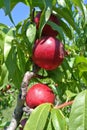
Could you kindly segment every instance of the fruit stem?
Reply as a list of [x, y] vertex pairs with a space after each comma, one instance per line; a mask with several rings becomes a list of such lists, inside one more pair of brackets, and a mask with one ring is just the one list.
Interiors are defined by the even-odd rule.
[[41, 79], [47, 78], [49, 76], [45, 76], [37, 74], [36, 73], [35, 77]]
[[59, 109], [60, 109], [73, 104], [73, 99], [72, 101], [66, 102], [60, 105], [54, 107], [54, 108]]

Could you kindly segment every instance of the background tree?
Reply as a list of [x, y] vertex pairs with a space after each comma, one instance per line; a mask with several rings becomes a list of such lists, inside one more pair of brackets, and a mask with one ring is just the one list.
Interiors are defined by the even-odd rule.
[[[0, 115], [1, 115], [0, 120], [0, 125], [1, 129], [6, 128], [10, 130], [15, 130], [19, 125], [20, 120], [27, 116], [28, 120], [23, 130], [31, 129], [29, 130], [58, 130], [56, 129], [63, 130], [74, 130], [78, 129], [85, 130], [87, 127], [87, 123], [86, 125], [87, 120], [86, 116], [87, 112], [87, 107], [86, 103], [87, 97], [87, 90], [86, 92], [87, 84], [87, 44], [86, 46], [87, 40], [87, 5], [81, 0], [61, 0], [41, 0], [43, 1], [37, 0], [35, 1], [31, 0], [27, 1], [27, 0], [22, 1], [18, 0], [14, 1], [7, 0], [3, 0], [0, 3], [0, 8], [4, 9], [6, 15], [8, 15], [10, 19], [14, 26], [10, 28], [3, 24], [0, 24], [0, 105], [0, 110], [1, 108]], [[42, 38], [43, 29], [46, 24], [50, 25], [50, 26], [59, 33], [55, 37], [60, 40], [63, 44], [66, 51], [67, 49], [66, 55], [61, 65], [56, 68], [57, 69], [52, 70], [48, 70], [41, 68], [34, 64], [32, 57], [32, 52], [34, 44], [36, 40]], [[56, 96], [56, 100], [54, 105], [49, 103], [45, 103], [33, 109], [27, 108], [29, 107], [24, 107], [25, 103], [25, 99], [27, 88], [32, 86], [32, 85], [37, 83], [41, 83], [46, 84], [52, 89]], [[30, 9], [30, 13], [28, 18], [23, 21], [21, 21], [15, 26], [14, 20], [11, 15], [12, 10], [20, 1], [27, 5]], [[6, 119], [3, 120], [5, 113], [10, 111], [14, 111], [14, 114], [11, 123], [6, 121]], [[42, 10], [38, 29], [35, 23], [34, 18], [38, 12]], [[53, 22], [48, 20], [53, 12], [59, 20], [59, 25]], [[72, 107], [68, 106], [72, 103]], [[17, 95], [19, 99], [16, 99]], [[15, 97], [15, 101], [14, 100]]]

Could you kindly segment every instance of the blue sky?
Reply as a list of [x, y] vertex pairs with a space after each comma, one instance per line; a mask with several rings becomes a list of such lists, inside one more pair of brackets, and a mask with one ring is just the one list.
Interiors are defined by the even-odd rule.
[[[15, 23], [16, 24], [22, 20], [28, 17], [29, 15], [29, 7], [22, 3], [19, 3], [19, 5], [18, 3], [12, 11], [12, 16]], [[9, 26], [13, 26], [13, 25], [10, 20], [8, 16], [5, 16], [5, 14], [3, 10], [1, 8], [0, 10], [0, 23], [3, 23]], [[87, 5], [87, 0], [85, 0], [84, 1]]]
[[[29, 15], [29, 11], [30, 13], [29, 8], [29, 7], [22, 3], [20, 3], [16, 5], [14, 9], [13, 9], [11, 13], [14, 21], [15, 23], [16, 24], [22, 20], [28, 17]], [[0, 23], [3, 23], [9, 26], [13, 26], [13, 25], [10, 20], [8, 16], [5, 16], [5, 14], [3, 10], [1, 8], [0, 10]]]

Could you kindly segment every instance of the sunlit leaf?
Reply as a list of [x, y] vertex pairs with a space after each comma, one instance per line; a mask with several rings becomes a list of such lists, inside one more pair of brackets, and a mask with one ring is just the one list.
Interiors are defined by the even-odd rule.
[[60, 24], [63, 29], [63, 30], [67, 37], [70, 37], [68, 38], [72, 39], [72, 34], [71, 29], [65, 22], [61, 20], [60, 23]]
[[12, 23], [14, 24], [14, 23], [11, 13], [10, 4], [10, 0], [4, 0], [4, 7], [5, 15], [8, 15]]
[[39, 28], [39, 38], [41, 36], [42, 30], [44, 26], [47, 22], [51, 14], [52, 8], [52, 2], [54, 1], [50, 0], [49, 1], [47, 0], [43, 0], [44, 5], [44, 9], [42, 13], [41, 12], [41, 16]]
[[87, 128], [87, 122], [86, 124], [87, 120], [87, 90], [84, 91], [78, 94], [76, 98], [75, 99], [74, 103], [73, 103], [70, 116], [69, 121], [69, 130], [78, 130], [76, 129], [82, 130], [86, 130]]
[[75, 59], [74, 65], [81, 64], [79, 63], [83, 63], [87, 64], [87, 58], [82, 56], [77, 56]]
[[53, 29], [59, 32], [60, 35], [63, 40], [63, 41], [65, 44], [64, 35], [62, 28], [53, 22], [49, 21], [48, 20], [48, 24], [51, 26], [52, 26]]
[[38, 0], [33, 1], [35, 0], [25, 0], [25, 2], [27, 5], [33, 7], [31, 8], [35, 7], [39, 7], [38, 6], [41, 8], [43, 8], [44, 7], [43, 2], [44, 1]]
[[71, 98], [76, 96], [77, 94], [70, 91], [71, 90], [66, 90], [66, 94], [68, 99], [72, 99]]
[[6, 84], [7, 82], [8, 84], [8, 71], [6, 67], [5, 63], [1, 66], [0, 75], [0, 86], [2, 86]]
[[6, 34], [7, 34], [9, 29], [6, 25], [2, 24], [0, 24], [0, 68], [2, 63], [3, 65], [4, 59], [4, 45]]
[[64, 75], [62, 71], [58, 68], [57, 69], [50, 71], [48, 71], [48, 74], [50, 78], [51, 78], [56, 82], [62, 81], [62, 80], [64, 77]]
[[12, 41], [14, 38], [14, 28], [13, 28], [9, 30], [5, 36], [4, 43], [4, 59], [5, 61], [10, 50], [12, 45]]
[[24, 128], [24, 130], [29, 130], [27, 129], [34, 130], [43, 130], [46, 124], [48, 116], [49, 116], [49, 113], [51, 109], [51, 104], [46, 103], [44, 104], [43, 104], [39, 106], [35, 109], [34, 110], [30, 116], [30, 117], [27, 122]]
[[50, 117], [47, 127], [47, 129], [45, 130], [54, 130], [51, 117]]
[[10, 50], [6, 59], [6, 62], [5, 63], [7, 68], [9, 72], [9, 80], [11, 80], [14, 84], [16, 87], [20, 87], [21, 82], [22, 78], [22, 73], [19, 69], [17, 63], [17, 49], [14, 45]]
[[67, 126], [66, 123], [65, 118], [60, 110], [54, 109], [52, 109], [51, 114], [52, 121], [53, 125], [53, 128], [56, 130], [67, 130]]
[[85, 17], [86, 19], [85, 15], [86, 15], [85, 11], [85, 7], [83, 3], [83, 0], [72, 0], [72, 1], [75, 5], [76, 6], [80, 8], [84, 17], [84, 23], [85, 21]]
[[66, 6], [65, 0], [57, 0], [59, 6], [60, 5], [64, 7]]
[[79, 30], [76, 24], [75, 23], [74, 19], [71, 14], [69, 10], [67, 8], [63, 8], [57, 7], [59, 8], [54, 8], [54, 9], [58, 14], [58, 15], [67, 21], [73, 28], [73, 29], [79, 33]]
[[34, 24], [30, 24], [27, 29], [26, 34], [26, 35], [28, 39], [30, 44], [32, 44], [34, 42], [36, 33], [36, 26]]
[[22, 50], [18, 47], [17, 49], [18, 57], [19, 62], [18, 63], [19, 68], [23, 74], [25, 71], [25, 67], [26, 61], [25, 56]]

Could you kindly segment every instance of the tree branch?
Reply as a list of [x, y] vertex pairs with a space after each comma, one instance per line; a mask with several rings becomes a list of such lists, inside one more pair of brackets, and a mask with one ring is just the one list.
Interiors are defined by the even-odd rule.
[[9, 126], [6, 128], [4, 129], [7, 130], [15, 130], [19, 124], [19, 120], [20, 121], [23, 114], [23, 110], [25, 99], [26, 94], [29, 82], [31, 79], [32, 78], [35, 76], [35, 71], [33, 72], [29, 72], [29, 71], [25, 73], [21, 86], [20, 92], [18, 96], [16, 108], [15, 108], [12, 119]]
[[54, 107], [54, 108], [59, 109], [60, 109], [73, 104], [73, 101], [68, 101], [70, 102], [66, 102], [60, 105]]

